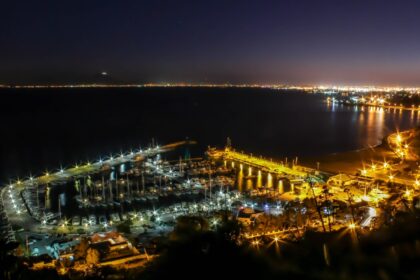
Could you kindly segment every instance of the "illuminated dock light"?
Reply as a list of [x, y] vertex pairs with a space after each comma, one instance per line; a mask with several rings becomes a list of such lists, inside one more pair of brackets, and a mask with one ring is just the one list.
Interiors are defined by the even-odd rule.
[[410, 200], [411, 200], [412, 196], [411, 198], [411, 191], [408, 189], [406, 189], [405, 193], [405, 197]]

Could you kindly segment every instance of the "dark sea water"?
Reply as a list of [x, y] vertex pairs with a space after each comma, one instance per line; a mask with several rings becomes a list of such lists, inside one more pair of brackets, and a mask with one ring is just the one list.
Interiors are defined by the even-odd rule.
[[0, 114], [1, 133], [0, 148], [0, 183], [7, 183], [9, 179], [39, 174], [47, 169], [52, 170], [79, 162], [83, 162], [134, 148], [145, 147], [154, 139], [160, 144], [183, 140], [188, 137], [199, 142], [192, 150], [194, 155], [201, 155], [208, 145], [222, 147], [229, 136], [235, 148], [273, 158], [280, 158], [294, 156], [307, 157], [357, 149], [378, 144], [388, 133], [416, 126], [420, 123], [420, 115], [416, 112], [389, 111], [381, 109], [329, 105], [323, 102], [322, 96], [262, 89], [182, 88], [140, 88], [136, 89], [48, 89], [26, 90], [0, 90], [1, 109]]

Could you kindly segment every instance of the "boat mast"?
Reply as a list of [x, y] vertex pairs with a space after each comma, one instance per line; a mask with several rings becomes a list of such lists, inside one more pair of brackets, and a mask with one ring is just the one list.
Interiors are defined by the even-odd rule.
[[102, 173], [102, 184], [101, 182], [102, 190], [102, 202], [105, 202], [105, 185], [104, 176]]

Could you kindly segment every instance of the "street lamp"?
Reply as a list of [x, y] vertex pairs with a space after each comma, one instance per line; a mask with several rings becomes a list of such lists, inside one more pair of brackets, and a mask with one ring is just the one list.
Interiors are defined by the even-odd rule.
[[252, 245], [256, 247], [259, 247], [257, 246], [261, 243], [260, 242], [259, 240], [254, 240], [253, 242], [252, 240]]
[[407, 198], [408, 199], [410, 200], [411, 198], [411, 192], [408, 188], [407, 190], [406, 188], [405, 195]]

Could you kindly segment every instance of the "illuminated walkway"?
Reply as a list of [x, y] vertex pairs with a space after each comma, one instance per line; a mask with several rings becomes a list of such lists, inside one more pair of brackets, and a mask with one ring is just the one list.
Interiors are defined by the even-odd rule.
[[286, 166], [280, 163], [265, 159], [252, 156], [234, 151], [228, 148], [227, 147], [224, 151], [218, 150], [208, 152], [209, 155], [214, 158], [222, 158], [229, 161], [236, 162], [250, 166], [258, 169], [264, 172], [269, 172], [267, 173], [283, 176], [290, 176], [290, 177], [303, 179], [313, 175], [315, 172], [315, 170], [299, 166], [295, 166], [292, 168]]
[[47, 184], [51, 184], [63, 182], [73, 178], [99, 172], [104, 166], [113, 166], [125, 163], [134, 160], [138, 161], [144, 158], [156, 155], [160, 153], [175, 149], [177, 147], [185, 144], [185, 141], [175, 143], [166, 145], [161, 147], [157, 146], [153, 148], [149, 148], [144, 150], [132, 151], [126, 154], [122, 153], [117, 156], [111, 156], [108, 158], [103, 160], [101, 159], [96, 162], [91, 163], [89, 162], [83, 165], [76, 165], [67, 169], [61, 169], [54, 173], [47, 172], [39, 177], [31, 177], [22, 181], [20, 179], [8, 186], [12, 188], [14, 187], [21, 188], [36, 184], [40, 185]]
[[255, 233], [247, 233], [243, 234], [243, 236], [245, 239], [249, 239], [260, 238], [266, 236], [281, 236], [284, 234], [286, 234], [297, 231], [305, 230], [305, 227], [302, 226], [297, 228], [295, 227], [291, 227], [287, 229], [282, 229], [270, 231]]
[[[75, 178], [81, 177], [100, 172], [105, 167], [109, 167], [125, 163], [131, 161], [138, 161], [148, 157], [172, 150], [179, 146], [186, 144], [187, 140], [162, 146], [158, 146], [144, 150], [132, 151], [126, 154], [122, 153], [116, 156], [111, 156], [105, 159], [101, 159], [95, 162], [89, 162], [82, 165], [78, 165], [65, 169], [58, 170], [57, 172], [51, 173], [47, 172], [41, 176], [35, 177], [30, 177], [23, 180], [17, 180], [2, 188], [0, 192], [1, 200], [6, 214], [10, 221], [23, 226], [24, 225], [31, 227], [37, 226], [39, 221], [32, 215], [32, 211], [26, 211], [25, 208], [29, 207], [24, 200], [22, 202], [21, 191], [26, 188], [38, 185], [44, 185], [48, 184], [52, 186], [72, 180]], [[187, 143], [192, 143], [191, 141]]]

